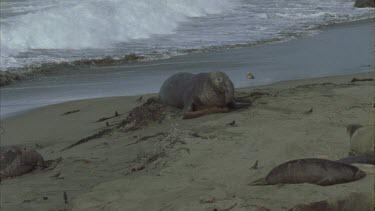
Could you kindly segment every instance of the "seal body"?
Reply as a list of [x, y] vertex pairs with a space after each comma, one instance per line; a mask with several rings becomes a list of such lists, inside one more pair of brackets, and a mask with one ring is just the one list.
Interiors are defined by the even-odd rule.
[[187, 73], [178, 73], [167, 79], [161, 87], [159, 94], [160, 99], [162, 103], [186, 110], [197, 110], [212, 106], [224, 106], [234, 101], [234, 88], [233, 84], [227, 75], [221, 72], [211, 72], [209, 73], [201, 73], [197, 74]]
[[188, 73], [178, 73], [174, 75], [173, 75], [166, 80], [161, 87], [159, 93], [159, 98], [162, 103], [168, 105], [178, 108], [183, 109], [184, 107], [184, 98], [186, 98], [186, 93], [191, 92], [192, 87], [191, 84], [193, 80], [194, 74]]
[[[222, 72], [211, 72], [207, 73], [201, 73], [197, 74], [187, 73], [178, 73], [168, 78], [161, 87], [159, 93], [159, 98], [161, 103], [182, 109], [184, 113], [192, 112], [212, 108], [221, 108], [225, 107], [230, 108], [238, 108], [250, 105], [249, 103], [243, 103], [243, 104], [235, 102], [234, 97], [234, 86], [232, 82], [226, 74]], [[211, 113], [208, 109], [206, 114]], [[204, 114], [204, 112], [200, 114]]]
[[27, 150], [14, 146], [1, 146], [0, 151], [0, 178], [15, 177], [29, 172], [38, 167], [44, 167], [45, 165], [43, 157], [37, 152], [33, 150]]
[[268, 175], [265, 178], [252, 182], [251, 185], [264, 185], [287, 184], [292, 184], [309, 183], [324, 186], [332, 185], [336, 184], [349, 182], [353, 181], [358, 180], [366, 176], [365, 172], [362, 171], [356, 167], [348, 164], [327, 160], [323, 159], [311, 158], [301, 159], [289, 161], [282, 164], [272, 169]]

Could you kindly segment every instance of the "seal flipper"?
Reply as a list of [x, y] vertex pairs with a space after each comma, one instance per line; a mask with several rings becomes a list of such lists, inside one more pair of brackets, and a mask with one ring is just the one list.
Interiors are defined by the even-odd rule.
[[204, 109], [195, 111], [185, 112], [183, 116], [183, 119], [190, 119], [195, 118], [206, 115], [216, 113], [222, 113], [229, 112], [229, 108], [225, 107], [211, 107]]
[[235, 101], [228, 103], [227, 106], [232, 109], [236, 109], [247, 108], [251, 106], [253, 104], [250, 102], [242, 102]]

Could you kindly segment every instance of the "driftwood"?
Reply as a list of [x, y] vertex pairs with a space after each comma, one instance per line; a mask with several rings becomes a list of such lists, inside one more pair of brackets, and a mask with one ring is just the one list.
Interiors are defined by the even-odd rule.
[[81, 110], [71, 110], [73, 111], [69, 111], [62, 114], [63, 116], [66, 115], [67, 115], [79, 112]]
[[374, 79], [372, 78], [366, 78], [362, 79], [354, 78], [350, 81], [353, 83], [353, 82], [364, 81], [374, 81]]

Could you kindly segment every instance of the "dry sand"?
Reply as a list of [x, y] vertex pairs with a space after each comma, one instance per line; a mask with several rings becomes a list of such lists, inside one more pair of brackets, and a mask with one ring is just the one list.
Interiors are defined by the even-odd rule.
[[[276, 186], [248, 186], [250, 182], [266, 175], [272, 168], [281, 163], [293, 159], [312, 157], [338, 159], [347, 155], [349, 146], [346, 125], [354, 123], [374, 125], [374, 81], [350, 83], [352, 77], [363, 78], [375, 77], [373, 72], [354, 76], [342, 76], [284, 82], [266, 86], [237, 90], [237, 97], [253, 100], [254, 105], [250, 108], [227, 113], [210, 115], [190, 120], [183, 120], [175, 115], [169, 115], [160, 123], [154, 122], [138, 130], [127, 132], [122, 128], [116, 129], [100, 138], [91, 140], [64, 151], [60, 150], [77, 141], [107, 128], [113, 128], [115, 124], [126, 118], [126, 113], [143, 102], [152, 95], [144, 96], [142, 102], [137, 101], [137, 97], [116, 97], [74, 101], [46, 107], [0, 122], [5, 132], [1, 136], [1, 145], [15, 144], [36, 149], [47, 159], [56, 159], [61, 157], [62, 161], [52, 170], [37, 170], [31, 173], [11, 179], [6, 179], [1, 182], [1, 210], [206, 210], [234, 208], [230, 210], [260, 210], [259, 207], [266, 207], [272, 210], [286, 210], [297, 204], [322, 200], [355, 192], [365, 193], [374, 198], [374, 182], [373, 167], [365, 167], [368, 174], [364, 179], [354, 182], [324, 187], [308, 184]], [[106, 121], [94, 123], [101, 118], [112, 116], [116, 111], [122, 115], [108, 120], [110, 127], [105, 126]], [[251, 169], [256, 160], [260, 161], [258, 169]], [[64, 202], [63, 191], [67, 192], [67, 203]], [[61, 115], [74, 110], [81, 110], [67, 115]], [[235, 126], [226, 125], [235, 120]]]

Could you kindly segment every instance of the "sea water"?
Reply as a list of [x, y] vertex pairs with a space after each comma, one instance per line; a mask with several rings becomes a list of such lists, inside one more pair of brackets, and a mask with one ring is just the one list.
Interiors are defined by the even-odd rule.
[[56, 64], [90, 59], [94, 60], [104, 58], [119, 59], [128, 54], [134, 54], [142, 55], [149, 59], [158, 59], [200, 51], [207, 51], [220, 48], [229, 48], [277, 40], [289, 40], [301, 35], [314, 33], [322, 26], [333, 23], [350, 21], [374, 17], [374, 9], [354, 9], [352, 0], [223, 0], [71, 0], [0, 0], [0, 7], [1, 45], [0, 70], [8, 70], [17, 71], [21, 69], [36, 69], [43, 64]]

